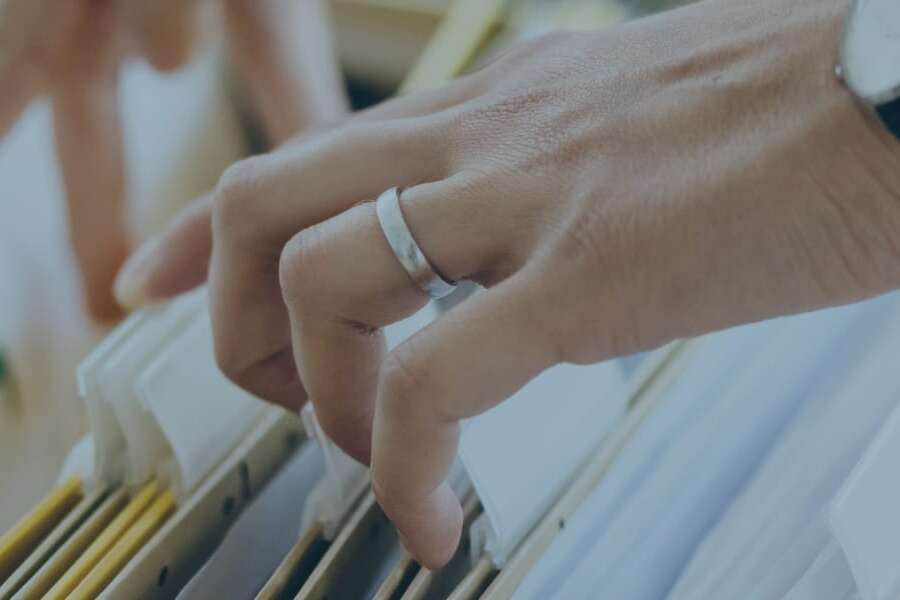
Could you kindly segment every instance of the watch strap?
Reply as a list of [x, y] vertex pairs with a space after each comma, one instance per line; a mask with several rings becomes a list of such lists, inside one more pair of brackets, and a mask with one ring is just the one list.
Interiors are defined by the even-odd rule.
[[890, 102], [885, 103], [875, 107], [876, 112], [886, 127], [890, 131], [900, 140], [900, 97]]

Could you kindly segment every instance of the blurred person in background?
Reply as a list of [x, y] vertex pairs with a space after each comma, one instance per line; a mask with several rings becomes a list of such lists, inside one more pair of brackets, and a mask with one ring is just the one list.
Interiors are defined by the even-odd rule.
[[[160, 71], [170, 71], [187, 64], [210, 15], [194, 0], [63, 0], [5, 0], [0, 8], [0, 137], [8, 131], [31, 101], [46, 97], [52, 106], [57, 155], [66, 194], [70, 243], [82, 276], [86, 304], [93, 319], [111, 323], [123, 314], [112, 294], [114, 277], [132, 248], [125, 195], [127, 171], [119, 111], [119, 75], [124, 61], [139, 55]], [[247, 91], [269, 145], [275, 146], [308, 126], [339, 119], [349, 110], [333, 50], [325, 0], [222, 0], [217, 2], [228, 48], [230, 62]]]

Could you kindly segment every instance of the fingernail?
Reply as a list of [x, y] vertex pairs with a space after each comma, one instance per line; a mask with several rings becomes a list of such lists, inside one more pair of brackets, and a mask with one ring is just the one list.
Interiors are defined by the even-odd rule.
[[140, 307], [148, 301], [146, 290], [147, 277], [155, 263], [159, 242], [155, 238], [146, 242], [128, 259], [116, 278], [113, 291], [117, 301], [126, 309], [135, 309]]

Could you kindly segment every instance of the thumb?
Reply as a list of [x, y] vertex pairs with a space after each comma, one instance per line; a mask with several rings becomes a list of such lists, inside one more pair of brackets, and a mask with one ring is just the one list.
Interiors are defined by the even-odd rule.
[[153, 301], [165, 299], [190, 290], [205, 282], [212, 249], [211, 219], [213, 206], [211, 194], [204, 194], [181, 211], [161, 234], [145, 242], [128, 260], [117, 276], [114, 290], [117, 301], [126, 309], [134, 309]]
[[468, 300], [393, 351], [382, 364], [373, 434], [372, 485], [380, 504], [397, 527], [408, 551], [428, 569], [443, 566], [454, 554], [460, 538], [463, 518], [460, 503], [445, 481], [457, 452], [460, 420], [479, 414], [503, 401], [552, 364], [558, 362], [551, 339], [540, 331], [541, 310], [535, 287], [521, 273]]

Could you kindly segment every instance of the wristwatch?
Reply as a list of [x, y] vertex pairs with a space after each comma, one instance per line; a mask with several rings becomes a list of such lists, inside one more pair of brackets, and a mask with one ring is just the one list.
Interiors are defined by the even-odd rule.
[[900, 139], [900, 0], [854, 0], [844, 36], [838, 73], [851, 92], [865, 105], [871, 108], [887, 128]]

